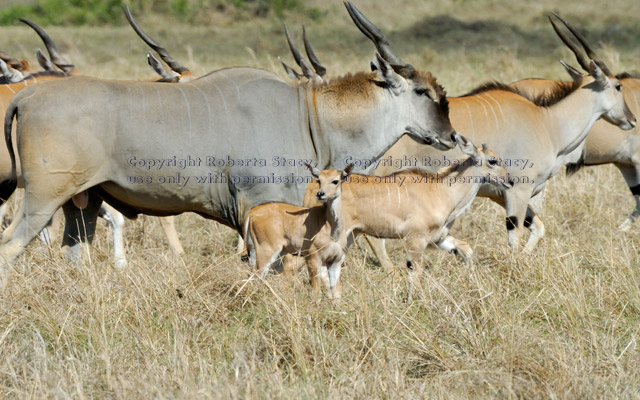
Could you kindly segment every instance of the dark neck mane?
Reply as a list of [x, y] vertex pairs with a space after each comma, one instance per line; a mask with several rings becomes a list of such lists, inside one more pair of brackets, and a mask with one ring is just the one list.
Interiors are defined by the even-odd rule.
[[582, 79], [578, 78], [572, 82], [558, 82], [554, 84], [552, 88], [537, 96], [532, 96], [506, 84], [496, 81], [488, 82], [474, 89], [461, 97], [468, 97], [477, 95], [494, 90], [510, 92], [519, 95], [523, 97], [540, 107], [549, 107], [559, 102], [578, 89], [582, 83]]

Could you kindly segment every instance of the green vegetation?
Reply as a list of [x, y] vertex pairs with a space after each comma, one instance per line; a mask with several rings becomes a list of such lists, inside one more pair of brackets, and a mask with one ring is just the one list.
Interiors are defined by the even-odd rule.
[[[121, 24], [123, 20], [121, 10], [122, 0], [38, 0], [26, 5], [21, 4], [10, 6], [0, 11], [0, 25], [14, 24], [20, 17], [39, 21], [43, 25], [55, 25], [68, 26]], [[280, 17], [284, 16], [285, 12], [291, 11], [296, 12], [304, 9], [303, 0], [149, 0], [134, 0], [128, 2], [133, 11], [152, 12], [170, 18], [176, 18], [186, 23], [203, 22], [199, 17], [203, 11], [207, 13], [213, 10], [220, 12], [235, 12], [237, 16], [254, 17], [265, 17], [272, 13]], [[312, 7], [311, 12], [316, 18], [321, 14], [318, 9]]]

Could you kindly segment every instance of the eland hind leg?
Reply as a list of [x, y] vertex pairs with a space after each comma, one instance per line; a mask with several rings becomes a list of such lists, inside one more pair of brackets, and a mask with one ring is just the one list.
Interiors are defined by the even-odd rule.
[[74, 261], [79, 261], [81, 254], [81, 249], [83, 244], [92, 242], [95, 235], [95, 231], [102, 200], [92, 193], [89, 193], [86, 207], [80, 209], [71, 201], [67, 201], [63, 206], [63, 210], [65, 218], [65, 224], [62, 245], [68, 258]]
[[11, 266], [14, 264], [18, 256], [23, 252], [25, 248], [38, 234], [47, 224], [62, 204], [65, 198], [49, 199], [43, 196], [38, 196], [31, 194], [27, 191], [23, 200], [21, 208], [17, 216], [3, 234], [2, 241], [0, 245], [0, 287], [5, 287]]

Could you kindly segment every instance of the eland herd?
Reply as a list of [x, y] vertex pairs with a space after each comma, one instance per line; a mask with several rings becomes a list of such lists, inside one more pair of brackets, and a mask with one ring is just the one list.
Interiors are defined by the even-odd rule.
[[[582, 71], [562, 62], [572, 80], [566, 82], [527, 78], [510, 84], [489, 82], [460, 97], [449, 97], [430, 72], [416, 68], [396, 56], [383, 32], [348, 1], [344, 3], [354, 24], [377, 48], [369, 71], [328, 78], [303, 29], [305, 60], [285, 27], [285, 36], [300, 72], [282, 62], [290, 82], [267, 70], [244, 67], [224, 68], [197, 78], [137, 25], [127, 7], [123, 10], [134, 31], [169, 65], [170, 72], [149, 52], [148, 63], [160, 77], [153, 81], [115, 81], [84, 76], [59, 53], [49, 34], [30, 21], [21, 20], [35, 30], [45, 44], [49, 57], [38, 51], [37, 58], [42, 70], [0, 52], [0, 110], [4, 115], [6, 147], [0, 153], [0, 219], [5, 217], [7, 199], [20, 187], [25, 189], [20, 209], [3, 233], [0, 245], [0, 284], [5, 287], [20, 254], [35, 236], [52, 237], [46, 228], [60, 209], [64, 214], [63, 246], [71, 259], [79, 258], [83, 243], [92, 242], [99, 215], [112, 226], [115, 265], [126, 266], [122, 228], [125, 219], [142, 214], [159, 216], [173, 250], [182, 253], [172, 216], [190, 211], [234, 229], [240, 234], [238, 253], [244, 252], [258, 278], [266, 278], [272, 266], [284, 256], [284, 272], [292, 273], [297, 255], [306, 260], [313, 297], [340, 298], [340, 271], [346, 252], [358, 234], [365, 234], [383, 268], [393, 267], [384, 247], [384, 239], [403, 239], [407, 246], [408, 298], [420, 282], [425, 248], [431, 243], [472, 263], [472, 246], [448, 234], [456, 219], [468, 210], [476, 196], [487, 197], [505, 208], [508, 243], [513, 252], [532, 252], [546, 231], [539, 214], [545, 183], [565, 165], [570, 173], [585, 165], [614, 164], [620, 169], [636, 201], [636, 207], [619, 229], [628, 230], [640, 214], [640, 143], [634, 113], [640, 112], [640, 76], [627, 73], [613, 75], [580, 32], [555, 13], [549, 19], [554, 30], [575, 56]], [[520, 242], [526, 229], [530, 233], [523, 247]], [[414, 162], [425, 159], [438, 161], [428, 165]], [[407, 168], [398, 172], [398, 161]]]

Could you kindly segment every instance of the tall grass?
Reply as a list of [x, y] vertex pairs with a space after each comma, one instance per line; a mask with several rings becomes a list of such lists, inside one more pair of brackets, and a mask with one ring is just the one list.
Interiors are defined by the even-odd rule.
[[[157, 220], [145, 217], [126, 223], [129, 268], [119, 272], [111, 266], [109, 233], [105, 224], [100, 224], [96, 241], [77, 264], [68, 263], [56, 249], [34, 242], [17, 263], [11, 283], [0, 298], [0, 398], [636, 398], [640, 396], [639, 349], [640, 317], [639, 226], [623, 234], [615, 229], [633, 207], [633, 200], [615, 167], [587, 168], [570, 179], [560, 175], [549, 182], [542, 217], [548, 233], [532, 256], [512, 255], [507, 248], [503, 210], [486, 200], [476, 200], [471, 212], [458, 222], [452, 234], [470, 243], [475, 251], [474, 265], [467, 267], [449, 255], [431, 250], [421, 296], [407, 305], [402, 242], [391, 243], [388, 250], [398, 269], [381, 271], [363, 243], [349, 251], [342, 278], [344, 297], [340, 303], [311, 303], [304, 269], [292, 280], [274, 274], [263, 281], [247, 281], [250, 272], [235, 253], [235, 235], [230, 229], [188, 213], [176, 221], [186, 252], [181, 258], [170, 253]], [[595, 2], [565, 2], [447, 1], [432, 3], [404, 0], [389, 8], [387, 2], [361, 1], [356, 4], [387, 32], [396, 54], [417, 66], [432, 71], [453, 95], [492, 78], [508, 81], [530, 76], [564, 77], [557, 58], [572, 59], [548, 26], [545, 15], [553, 9], [580, 25], [615, 72], [637, 68], [639, 29], [624, 0], [605, 8]], [[230, 65], [252, 65], [282, 73], [274, 56], [288, 54], [277, 16], [206, 27], [171, 23], [152, 13], [139, 19], [143, 28], [197, 74]], [[152, 76], [143, 58], [147, 49], [127, 27], [48, 27], [58, 46], [86, 75], [135, 80]], [[319, 56], [334, 76], [367, 68], [374, 47], [354, 28], [338, 2], [319, 7], [326, 17], [312, 22], [301, 14], [289, 17], [290, 29], [299, 34], [296, 24], [304, 21]], [[27, 58], [40, 45], [26, 26], [1, 27], [4, 52]]]

